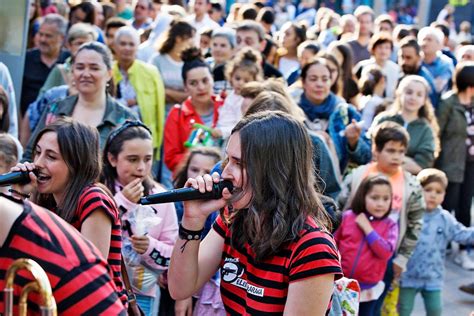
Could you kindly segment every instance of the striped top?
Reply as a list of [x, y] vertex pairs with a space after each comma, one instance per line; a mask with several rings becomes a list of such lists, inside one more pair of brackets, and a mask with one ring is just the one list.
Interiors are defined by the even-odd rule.
[[95, 185], [93, 185], [85, 188], [79, 199], [78, 205], [71, 224], [75, 228], [80, 231], [83, 223], [92, 213], [98, 210], [104, 211], [106, 215], [110, 217], [112, 224], [112, 232], [109, 253], [107, 260], [111, 268], [113, 279], [118, 290], [119, 296], [124, 304], [126, 305], [127, 301], [127, 296], [121, 278], [121, 249], [122, 245], [121, 232], [121, 224], [119, 216], [119, 212], [113, 199], [103, 189]]
[[[56, 215], [36, 205], [24, 202], [24, 210], [14, 223], [4, 244], [0, 249], [0, 289], [4, 289], [6, 269], [18, 258], [29, 258], [37, 262], [45, 270], [51, 285], [58, 309], [58, 315], [126, 315], [124, 307], [117, 295], [115, 286], [110, 277], [110, 269], [107, 264], [102, 258], [98, 250], [78, 232]], [[22, 287], [32, 280], [32, 275], [26, 271], [22, 271], [15, 277], [14, 298], [14, 303], [17, 308], [20, 291]], [[29, 315], [39, 315], [39, 296], [33, 293], [29, 297]], [[0, 314], [4, 312], [3, 295], [0, 295]], [[18, 311], [15, 307], [14, 314], [17, 315]]]
[[231, 247], [231, 232], [228, 225], [223, 222], [222, 217], [218, 217], [213, 226], [214, 230], [225, 239], [220, 267], [221, 277], [221, 295], [227, 313], [231, 315], [282, 315], [285, 307], [289, 283], [321, 275], [334, 274], [336, 279], [342, 277], [342, 272], [339, 253], [330, 234], [319, 229], [317, 225], [313, 219], [308, 218], [304, 229], [297, 240], [286, 244], [279, 253], [259, 262], [255, 262], [255, 253], [247, 243], [243, 249], [236, 246]]

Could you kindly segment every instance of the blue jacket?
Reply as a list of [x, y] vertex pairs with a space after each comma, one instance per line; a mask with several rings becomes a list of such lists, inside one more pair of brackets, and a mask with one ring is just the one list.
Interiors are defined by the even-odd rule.
[[344, 102], [339, 104], [338, 104], [335, 110], [331, 115], [329, 119], [328, 132], [335, 145], [336, 151], [338, 155], [341, 173], [342, 171], [343, 173], [350, 160], [358, 165], [363, 165], [371, 161], [371, 147], [370, 140], [365, 135], [365, 131], [362, 132], [358, 141], [355, 149], [351, 150], [344, 134], [346, 126], [354, 119], [358, 122], [361, 120], [361, 114], [351, 105]]
[[331, 92], [325, 101], [319, 105], [315, 105], [310, 102], [303, 93], [300, 100], [299, 105], [302, 109], [310, 122], [314, 122], [320, 120], [327, 120], [328, 124], [326, 132], [329, 134], [334, 143], [339, 161], [340, 169], [342, 174], [350, 160], [358, 165], [362, 165], [371, 161], [371, 148], [370, 141], [365, 135], [365, 131], [362, 133], [354, 150], [350, 149], [344, 133], [346, 126], [351, 123], [352, 119], [359, 121], [361, 120], [361, 115], [352, 105], [348, 104], [342, 99], [335, 95]]
[[431, 212], [425, 212], [423, 219], [423, 223], [422, 230], [415, 249], [407, 264], [407, 270], [402, 274], [401, 281], [401, 287], [419, 288], [429, 290], [438, 290], [442, 289], [445, 269], [444, 262], [446, 255], [446, 247], [448, 242], [455, 241], [462, 244], [474, 244], [474, 227], [467, 228], [460, 223], [447, 211], [439, 207]]

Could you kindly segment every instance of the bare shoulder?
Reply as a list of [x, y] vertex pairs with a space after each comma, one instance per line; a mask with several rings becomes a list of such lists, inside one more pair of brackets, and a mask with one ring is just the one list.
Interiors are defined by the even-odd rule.
[[1, 196], [0, 199], [0, 218], [2, 219], [0, 222], [0, 246], [2, 246], [9, 233], [12, 226], [16, 219], [22, 214], [23, 208], [21, 205]]

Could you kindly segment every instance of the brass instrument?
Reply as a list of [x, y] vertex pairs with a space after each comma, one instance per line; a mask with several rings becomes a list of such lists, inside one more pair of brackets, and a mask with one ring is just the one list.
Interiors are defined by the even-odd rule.
[[34, 280], [26, 285], [22, 290], [19, 301], [19, 316], [27, 316], [27, 302], [29, 293], [33, 291], [38, 292], [42, 298], [43, 303], [40, 307], [40, 312], [42, 316], [57, 316], [57, 312], [56, 303], [52, 294], [52, 290], [47, 276], [45, 272], [38, 263], [30, 259], [16, 259], [6, 272], [4, 294], [5, 312], [5, 316], [13, 316], [13, 289], [14, 279], [18, 270], [28, 270], [33, 275]]

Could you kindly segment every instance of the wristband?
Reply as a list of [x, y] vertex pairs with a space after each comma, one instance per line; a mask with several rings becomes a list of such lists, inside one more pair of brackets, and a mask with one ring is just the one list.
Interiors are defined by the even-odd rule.
[[196, 231], [192, 231], [185, 228], [184, 228], [181, 223], [179, 226], [179, 237], [184, 240], [190, 241], [195, 240], [200, 240], [203, 232], [204, 230], [204, 228], [200, 230]]
[[181, 252], [183, 252], [186, 245], [189, 241], [196, 241], [201, 240], [201, 237], [204, 230], [204, 228], [200, 230], [196, 231], [192, 231], [185, 228], [180, 223], [179, 228], [179, 235], [180, 239], [187, 241], [181, 247]]

